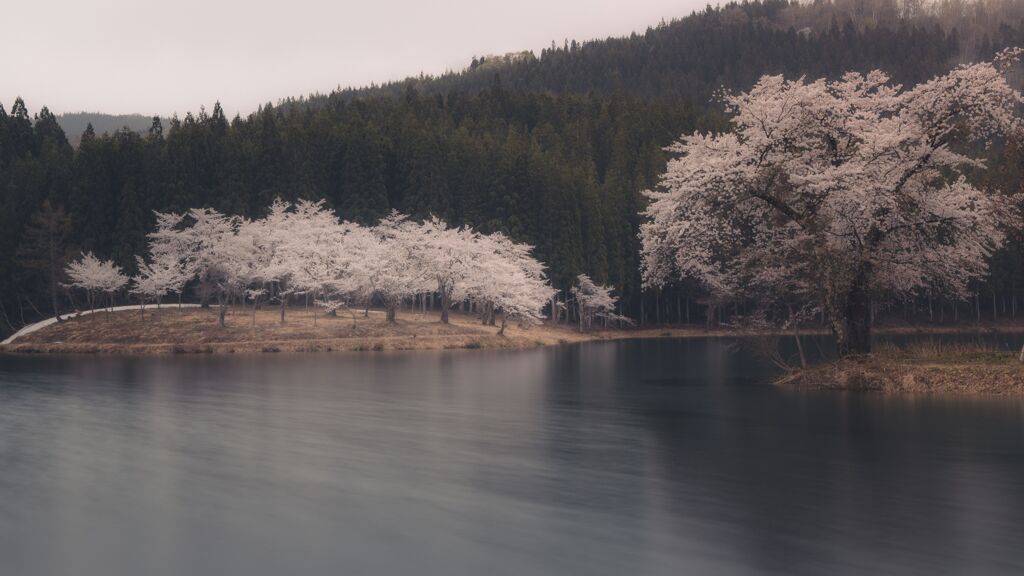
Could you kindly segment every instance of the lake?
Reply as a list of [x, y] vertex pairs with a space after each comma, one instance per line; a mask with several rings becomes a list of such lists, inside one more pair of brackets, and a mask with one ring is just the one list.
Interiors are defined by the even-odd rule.
[[1024, 574], [1024, 400], [910, 397], [781, 390], [769, 384], [774, 371], [727, 339], [669, 339], [596, 343], [534, 350], [223, 357], [0, 357], [0, 573], [21, 576], [89, 575], [552, 574]]

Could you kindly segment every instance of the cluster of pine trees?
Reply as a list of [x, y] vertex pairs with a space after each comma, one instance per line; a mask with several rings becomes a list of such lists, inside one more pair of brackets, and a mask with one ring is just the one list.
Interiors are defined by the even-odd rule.
[[[60, 286], [60, 272], [69, 257], [88, 249], [134, 273], [134, 255], [144, 253], [146, 232], [155, 226], [153, 211], [181, 211], [198, 205], [257, 219], [274, 198], [324, 200], [345, 219], [371, 224], [394, 209], [420, 218], [429, 214], [534, 245], [555, 287], [567, 291], [580, 273], [617, 288], [622, 313], [643, 321], [698, 320], [700, 292], [689, 285], [674, 287], [666, 294], [641, 294], [638, 262], [641, 191], [655, 185], [667, 159], [663, 148], [684, 132], [724, 129], [726, 122], [712, 95], [720, 87], [745, 89], [763, 73], [833, 77], [847, 70], [886, 69], [898, 82], [915, 83], [948, 69], [966, 56], [1024, 42], [1024, 21], [1001, 20], [997, 35], [964, 32], [924, 16], [870, 25], [834, 16], [819, 29], [793, 28], [794, 9], [820, 10], [821, 2], [800, 8], [781, 0], [769, 0], [711, 9], [632, 37], [554, 47], [537, 57], [519, 56], [492, 63], [480, 58], [464, 72], [269, 104], [246, 117], [226, 118], [219, 105], [164, 122], [155, 117], [149, 130], [97, 134], [87, 127], [75, 149], [54, 115], [44, 108], [32, 115], [21, 99], [0, 112], [0, 279], [0, 329], [8, 330], [70, 306]], [[996, 258], [996, 276], [978, 290], [993, 312], [1016, 307], [1023, 286], [1020, 240]], [[1003, 148], [984, 177], [1016, 191], [1024, 155], [1013, 145]]]

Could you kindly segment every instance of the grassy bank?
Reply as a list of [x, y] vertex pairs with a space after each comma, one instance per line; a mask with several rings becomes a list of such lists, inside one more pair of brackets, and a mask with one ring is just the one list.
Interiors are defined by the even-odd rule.
[[780, 385], [803, 389], [874, 391], [890, 393], [1020, 395], [1024, 394], [1024, 364], [1019, 361], [1016, 353], [976, 344], [943, 344], [926, 340], [912, 343], [905, 346], [885, 345], [869, 355], [813, 366], [784, 375], [778, 382]]
[[137, 310], [83, 316], [43, 328], [2, 347], [2, 351], [29, 353], [117, 353], [140, 354], [351, 351], [412, 350], [476, 348], [521, 348], [578, 341], [589, 338], [563, 326], [536, 326], [525, 330], [510, 324], [503, 335], [497, 335], [498, 327], [482, 326], [474, 317], [452, 313], [450, 324], [440, 324], [436, 314], [401, 313], [397, 323], [389, 324], [382, 313], [372, 310], [365, 318], [362, 313], [329, 316], [301, 308], [288, 310], [283, 325], [277, 308], [256, 311], [254, 319], [252, 309], [239, 309], [229, 313], [224, 327], [219, 326], [216, 309], [180, 309], [166, 307], [161, 309], [148, 308], [144, 316]]
[[[165, 307], [161, 309], [147, 308], [143, 316], [137, 309], [83, 316], [47, 326], [18, 338], [13, 343], [0, 347], [0, 351], [27, 353], [84, 353], [129, 354], [299, 352], [341, 351], [422, 350], [496, 348], [525, 348], [585, 341], [633, 338], [732, 337], [752, 336], [753, 332], [724, 327], [708, 330], [699, 325], [623, 330], [603, 330], [582, 334], [567, 325], [539, 325], [525, 330], [511, 323], [501, 336], [497, 327], [481, 325], [475, 316], [453, 313], [449, 324], [440, 324], [436, 311], [423, 315], [407, 311], [400, 313], [397, 324], [388, 324], [380, 311], [372, 311], [366, 316], [341, 313], [337, 316], [316, 315], [304, 308], [289, 308], [283, 325], [277, 308], [256, 311], [254, 320], [252, 310], [241, 308], [229, 312], [225, 327], [218, 326], [216, 309]], [[978, 327], [895, 325], [880, 327], [877, 332], [883, 334], [930, 334], [978, 332]], [[1006, 324], [979, 328], [982, 333], [1024, 331], [1024, 324]], [[828, 333], [823, 328], [800, 331], [807, 335]]]

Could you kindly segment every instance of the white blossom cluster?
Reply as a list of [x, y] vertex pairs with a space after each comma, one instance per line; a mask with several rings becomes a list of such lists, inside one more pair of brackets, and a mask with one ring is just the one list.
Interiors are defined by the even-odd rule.
[[[449, 308], [456, 302], [471, 301], [490, 314], [502, 313], [502, 330], [509, 319], [524, 324], [537, 323], [553, 291], [546, 278], [543, 265], [532, 256], [532, 247], [514, 242], [500, 233], [482, 234], [467, 228], [452, 228], [436, 217], [419, 223], [395, 212], [369, 228], [341, 220], [321, 202], [300, 201], [292, 205], [277, 199], [264, 218], [252, 220], [226, 215], [211, 209], [193, 209], [184, 214], [158, 213], [156, 229], [148, 235], [150, 259], [137, 258], [139, 274], [133, 280], [131, 291], [144, 300], [158, 301], [169, 293], [181, 294], [186, 284], [196, 279], [220, 304], [222, 322], [225, 307], [234, 299], [245, 298], [255, 302], [272, 295], [281, 303], [282, 322], [287, 299], [292, 295], [308, 294], [316, 304], [330, 311], [380, 302], [393, 322], [402, 302], [415, 296], [433, 294], [440, 298], [442, 321], [447, 322]], [[112, 264], [99, 262], [90, 253], [84, 261], [73, 265], [75, 273], [85, 267], [84, 280], [74, 280], [73, 286], [89, 289]]]
[[70, 281], [66, 286], [80, 288], [86, 292], [90, 308], [95, 307], [97, 295], [105, 294], [111, 298], [128, 283], [129, 279], [120, 268], [111, 262], [98, 259], [92, 252], [86, 252], [79, 259], [68, 264], [65, 271]]

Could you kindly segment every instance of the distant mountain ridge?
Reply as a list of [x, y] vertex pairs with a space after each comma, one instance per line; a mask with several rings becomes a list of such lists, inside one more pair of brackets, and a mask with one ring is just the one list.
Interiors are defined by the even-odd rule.
[[[152, 126], [153, 117], [139, 114], [127, 114], [115, 115], [96, 112], [75, 112], [55, 115], [58, 123], [65, 133], [69, 141], [73, 146], [77, 146], [82, 134], [90, 123], [96, 134], [112, 133], [125, 128], [135, 132], [144, 132]], [[162, 118], [163, 124], [167, 122], [167, 118]]]
[[[916, 83], [941, 73], [958, 63], [990, 58], [1003, 46], [1024, 45], [1024, 2], [1013, 0], [983, 0], [976, 2], [898, 2], [894, 0], [839, 0], [808, 2], [789, 0], [765, 0], [761, 2], [726, 3], [651, 27], [641, 34], [553, 44], [538, 55], [530, 51], [472, 58], [465, 69], [436, 76], [424, 75], [356, 88], [340, 88], [330, 93], [281, 98], [276, 107], [318, 108], [332, 101], [380, 97], [400, 97], [411, 89], [423, 94], [477, 94], [499, 83], [504, 89], [537, 93], [621, 95], [705, 103], [718, 88], [747, 88], [762, 74], [829, 76], [840, 70], [883, 69], [899, 82]], [[97, 135], [125, 128], [141, 133], [149, 128], [153, 117], [137, 114], [116, 115], [80, 112], [56, 117], [74, 146], [90, 121]], [[170, 119], [162, 118], [165, 128]]]

